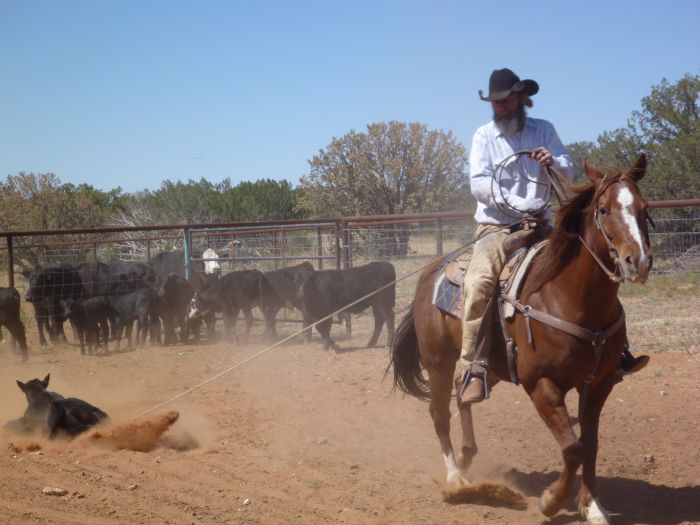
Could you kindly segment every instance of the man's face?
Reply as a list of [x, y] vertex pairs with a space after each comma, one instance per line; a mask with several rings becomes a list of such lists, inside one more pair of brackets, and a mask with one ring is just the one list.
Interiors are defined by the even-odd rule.
[[491, 102], [493, 111], [493, 119], [498, 129], [504, 134], [508, 135], [521, 131], [524, 125], [526, 116], [525, 105], [526, 96], [519, 94], [512, 94], [501, 100]]
[[521, 102], [519, 94], [512, 94], [503, 99], [491, 102], [495, 115], [502, 118], [514, 115]]

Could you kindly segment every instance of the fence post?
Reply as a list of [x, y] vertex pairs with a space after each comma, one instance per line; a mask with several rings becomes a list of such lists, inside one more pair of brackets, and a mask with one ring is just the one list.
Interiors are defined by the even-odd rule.
[[349, 223], [343, 221], [342, 238], [343, 250], [344, 254], [344, 264], [346, 269], [352, 267], [351, 245], [350, 247], [351, 236], [349, 228]]
[[[342, 237], [343, 243], [345, 268], [348, 269], [352, 267], [352, 255], [350, 243], [351, 242], [350, 223], [343, 221]], [[351, 316], [347, 311], [342, 314], [345, 318], [346, 335], [351, 336], [352, 334], [352, 327]]]
[[184, 262], [185, 272], [185, 278], [188, 279], [191, 277], [190, 246], [191, 242], [191, 233], [189, 228], [184, 228], [183, 231]]
[[97, 242], [93, 243], [93, 254], [94, 262], [96, 262], [98, 261], [97, 254]]
[[150, 239], [147, 239], [146, 242], [146, 251], [147, 261], [150, 261], [151, 259], [151, 244]]
[[282, 268], [286, 268], [287, 264], [286, 263], [286, 234], [284, 226], [282, 226], [280, 232], [280, 238], [281, 236], [280, 243], [281, 244], [280, 249], [281, 253], [280, 253], [282, 260]]
[[321, 228], [319, 225], [316, 229], [317, 252], [318, 259], [319, 263], [318, 262], [319, 269], [323, 269], [323, 262], [322, 255], [323, 257], [322, 235]]
[[11, 235], [8, 235], [6, 238], [8, 253], [8, 286], [14, 288], [14, 260], [13, 243], [13, 239]]
[[337, 219], [336, 222], [335, 236], [336, 258], [336, 269], [341, 269], [342, 254], [341, 251], [342, 244], [341, 239], [342, 239], [343, 223], [342, 219]]
[[233, 260], [235, 257], [235, 234], [231, 233], [229, 236], [230, 241], [229, 242], [229, 251], [228, 255], [229, 259], [229, 266], [228, 271], [232, 273], [235, 269], [235, 261]]
[[441, 218], [437, 218], [436, 246], [436, 255], [440, 256], [443, 255], [443, 223]]

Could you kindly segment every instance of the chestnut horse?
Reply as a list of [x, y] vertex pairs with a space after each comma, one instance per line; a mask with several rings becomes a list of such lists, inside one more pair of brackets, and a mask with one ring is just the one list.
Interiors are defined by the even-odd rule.
[[[603, 406], [613, 387], [621, 379], [615, 370], [627, 339], [623, 308], [617, 296], [620, 281], [645, 283], [652, 265], [647, 226], [647, 204], [636, 184], [646, 173], [646, 157], [642, 155], [628, 171], [604, 174], [585, 164], [588, 183], [573, 190], [573, 194], [560, 206], [547, 247], [534, 259], [516, 308], [518, 312], [505, 328], [517, 346], [517, 373], [519, 380], [560, 447], [564, 464], [562, 474], [540, 496], [540, 509], [547, 517], [556, 514], [571, 495], [573, 479], [579, 466], [583, 465], [582, 484], [578, 497], [579, 510], [590, 524], [609, 524], [609, 517], [597, 499], [596, 464], [599, 417]], [[437, 260], [424, 271], [419, 280], [411, 309], [401, 323], [392, 344], [390, 365], [394, 370], [394, 387], [429, 402], [429, 410], [445, 461], [448, 484], [468, 485], [466, 473], [477, 450], [473, 429], [471, 405], [458, 404], [463, 434], [462, 454], [456, 458], [450, 438], [450, 404], [456, 363], [460, 355], [462, 321], [438, 310], [431, 302], [433, 283], [443, 260]], [[488, 367], [491, 382], [510, 379], [501, 326], [496, 323], [492, 331], [493, 348]], [[575, 388], [579, 394], [580, 439], [574, 432], [565, 403], [565, 393]]]

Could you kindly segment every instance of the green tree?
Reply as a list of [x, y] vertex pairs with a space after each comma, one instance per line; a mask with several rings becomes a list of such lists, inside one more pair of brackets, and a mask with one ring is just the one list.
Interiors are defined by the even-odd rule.
[[590, 159], [595, 146], [594, 142], [586, 141], [577, 142], [567, 145], [567, 149], [571, 157], [573, 164], [575, 180], [576, 182], [580, 182], [587, 180], [583, 168], [584, 160]]
[[[365, 134], [352, 131], [340, 138], [334, 138], [328, 146], [311, 159], [309, 174], [301, 178], [298, 199], [299, 209], [310, 216], [319, 218], [347, 215], [393, 214], [439, 211], [465, 207], [472, 202], [465, 170], [467, 161], [465, 149], [449, 132], [430, 130], [422, 123], [387, 122], [368, 125]], [[381, 232], [380, 255], [405, 255], [408, 249], [409, 231], [405, 225], [396, 225]]]
[[352, 131], [340, 138], [334, 138], [329, 145], [311, 159], [309, 173], [301, 178], [298, 208], [312, 217], [326, 217], [330, 215], [391, 214], [448, 210], [465, 206], [464, 201], [468, 191], [468, 181], [465, 175], [466, 155], [464, 147], [448, 132], [429, 130], [424, 124], [392, 122], [369, 124], [365, 133]]
[[687, 74], [673, 85], [664, 78], [658, 86], [653, 86], [650, 94], [641, 100], [641, 109], [633, 112], [626, 127], [602, 133], [588, 153], [589, 162], [603, 169], [622, 168], [631, 165], [642, 151], [648, 156], [648, 174], [641, 183], [646, 198], [663, 200], [694, 198], [700, 195], [700, 124], [698, 117], [700, 110], [700, 76]]
[[[21, 172], [16, 175], [8, 175], [5, 181], [0, 181], [0, 229], [7, 231], [32, 231], [92, 228], [104, 226], [112, 215], [123, 208], [125, 199], [119, 187], [105, 192], [86, 184], [75, 185], [68, 183], [64, 185], [54, 173], [29, 173]], [[45, 237], [22, 238], [17, 245], [16, 256], [18, 262], [23, 268], [45, 263], [48, 256], [43, 248], [47, 244], [55, 242], [69, 242], [80, 239], [75, 235], [65, 235], [60, 238], [54, 237]], [[20, 248], [31, 244], [35, 248]]]
[[264, 179], [253, 182], [242, 182], [236, 186], [223, 192], [222, 200], [223, 210], [223, 215], [226, 221], [258, 221], [283, 220], [297, 218], [301, 215], [295, 208], [296, 204], [296, 192], [288, 181], [277, 181], [270, 179]]

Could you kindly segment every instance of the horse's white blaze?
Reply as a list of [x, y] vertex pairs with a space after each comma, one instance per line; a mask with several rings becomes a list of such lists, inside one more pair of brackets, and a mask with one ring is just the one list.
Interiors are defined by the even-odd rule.
[[618, 192], [617, 199], [622, 209], [622, 217], [629, 230], [630, 234], [639, 246], [642, 257], [647, 257], [641, 232], [635, 218], [630, 209], [634, 199], [631, 192], [628, 188], [624, 187]]
[[589, 506], [585, 510], [585, 517], [588, 524], [593, 525], [610, 525], [610, 518], [606, 510], [600, 504], [597, 499], [593, 499]]
[[443, 456], [443, 457], [447, 471], [447, 483], [457, 483], [463, 480], [453, 451], [448, 454]]

